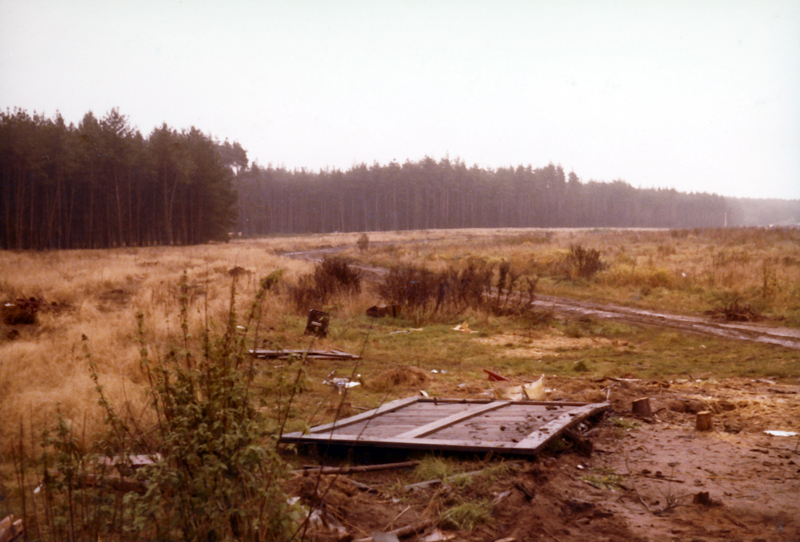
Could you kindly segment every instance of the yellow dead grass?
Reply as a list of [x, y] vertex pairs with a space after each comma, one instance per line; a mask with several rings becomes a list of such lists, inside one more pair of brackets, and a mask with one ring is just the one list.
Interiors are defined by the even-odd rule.
[[427, 383], [429, 379], [428, 374], [423, 370], [415, 367], [405, 366], [398, 366], [386, 370], [377, 375], [368, 382], [369, 388], [379, 391], [400, 388], [408, 388], [415, 389]]
[[489, 346], [507, 348], [496, 351], [497, 355], [506, 358], [541, 358], [545, 356], [557, 356], [559, 352], [568, 351], [576, 351], [607, 346], [618, 346], [615, 341], [604, 338], [574, 338], [556, 335], [539, 335], [533, 338], [527, 336], [515, 334], [503, 334], [490, 337], [476, 339], [479, 343]]
[[[138, 415], [145, 411], [144, 378], [140, 369], [135, 315], [141, 311], [145, 317], [145, 335], [154, 358], [180, 340], [179, 302], [181, 293], [178, 284], [185, 269], [189, 285], [190, 334], [197, 338], [206, 324], [223, 322], [228, 312], [232, 278], [228, 271], [237, 266], [248, 270], [237, 279], [237, 307], [241, 314], [245, 313], [259, 279], [277, 269], [283, 269], [285, 280], [291, 282], [312, 269], [313, 264], [280, 256], [294, 242], [289, 238], [279, 242], [255, 241], [193, 247], [169, 247], [51, 252], [0, 252], [0, 302], [12, 302], [21, 296], [58, 304], [57, 308], [44, 307], [35, 326], [16, 326], [13, 340], [6, 337], [6, 329], [0, 335], [0, 387], [3, 391], [0, 406], [0, 451], [17, 438], [22, 424], [26, 435], [39, 435], [45, 423], [52, 423], [56, 407], [87, 438], [103, 427], [84, 346], [97, 366], [102, 385], [124, 417]], [[308, 238], [300, 243], [309, 246], [321, 240]]]
[[[745, 420], [752, 427], [761, 430], [782, 430], [800, 432], [800, 398], [795, 389], [790, 393], [783, 394], [769, 391], [769, 386], [762, 383], [750, 381], [733, 380], [726, 386], [713, 385], [713, 391], [709, 395], [699, 394], [687, 394], [686, 398], [695, 399], [705, 404], [708, 409], [729, 418]], [[685, 386], [697, 385], [697, 383], [690, 383]], [[781, 388], [777, 385], [773, 390]]]
[[[426, 242], [402, 244], [405, 237], [398, 233], [385, 245], [372, 247], [363, 257], [368, 261], [392, 265], [424, 265], [436, 271], [471, 258], [480, 258], [490, 262], [509, 261], [516, 271], [550, 278], [539, 282], [539, 293], [579, 295], [650, 308], [687, 312], [701, 312], [736, 297], [758, 304], [768, 314], [797, 321], [797, 309], [800, 296], [800, 231], [756, 228], [732, 228], [727, 230], [589, 229], [499, 229], [465, 230], [416, 232], [414, 239]], [[598, 273], [595, 280], [576, 289], [571, 282], [558, 279], [559, 268], [572, 244], [599, 250], [607, 269]]]

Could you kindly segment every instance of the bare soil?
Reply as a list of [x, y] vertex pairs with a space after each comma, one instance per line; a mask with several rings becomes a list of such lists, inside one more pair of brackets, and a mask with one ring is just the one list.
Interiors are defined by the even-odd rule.
[[[492, 521], [465, 532], [436, 527], [437, 503], [448, 503], [460, 490], [453, 483], [406, 491], [397, 488], [412, 482], [409, 469], [332, 476], [296, 475], [289, 489], [307, 504], [324, 504], [325, 516], [340, 526], [339, 531], [319, 525], [305, 533], [310, 540], [348, 540], [433, 519], [434, 524], [402, 540], [424, 540], [434, 532], [447, 539], [471, 541], [600, 541], [604, 540], [679, 541], [798, 541], [800, 532], [800, 436], [770, 436], [763, 431], [770, 429], [800, 432], [800, 386], [781, 384], [766, 380], [733, 379], [722, 381], [677, 382], [612, 379], [554, 378], [549, 383], [556, 399], [581, 400], [607, 393], [613, 410], [594, 426], [583, 427], [583, 436], [593, 443], [593, 453], [588, 458], [566, 440], [538, 458], [516, 460], [510, 473], [495, 478], [487, 494], [496, 501]], [[648, 396], [654, 415], [646, 420], [631, 416], [632, 400]], [[705, 433], [695, 430], [696, 413], [705, 410], [713, 412], [714, 429]], [[496, 457], [478, 465], [483, 469], [502, 460]], [[368, 459], [381, 461], [379, 452]], [[367, 458], [357, 453], [354, 461]], [[475, 469], [466, 461], [464, 469]]]

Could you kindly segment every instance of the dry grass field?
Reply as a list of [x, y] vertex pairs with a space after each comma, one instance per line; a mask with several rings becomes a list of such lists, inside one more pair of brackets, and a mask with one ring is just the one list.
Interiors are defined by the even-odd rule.
[[[0, 299], [5, 320], [0, 326], [0, 459], [0, 482], [12, 486], [13, 470], [9, 457], [20, 450], [32, 457], [38, 454], [41, 430], [54, 426], [58, 410], [85, 451], [106, 426], [88, 364], [94, 361], [103, 390], [122, 417], [143, 427], [155, 421], [145, 391], [149, 384], [142, 369], [136, 315], [141, 312], [150, 357], [164, 357], [184, 343], [181, 307], [186, 306], [189, 338], [196, 341], [206, 331], [223, 333], [231, 311], [232, 287], [235, 283], [235, 312], [246, 315], [261, 278], [282, 269], [279, 285], [269, 292], [258, 319], [258, 346], [304, 350], [333, 348], [362, 355], [360, 362], [306, 361], [300, 374], [296, 366], [273, 361], [254, 361], [256, 395], [264, 406], [278, 379], [301, 377], [303, 390], [290, 405], [286, 430], [294, 430], [373, 408], [389, 400], [424, 392], [432, 396], [489, 397], [503, 392], [486, 381], [482, 368], [492, 368], [518, 383], [537, 379], [542, 373], [573, 400], [598, 401], [606, 398], [601, 379], [620, 378], [683, 382], [764, 379], [792, 384], [800, 379], [800, 351], [590, 319], [570, 320], [541, 314], [518, 317], [473, 310], [422, 317], [369, 318], [364, 310], [381, 302], [374, 283], [365, 280], [360, 292], [333, 295], [312, 307], [298, 307], [292, 293], [315, 269], [314, 259], [298, 259], [290, 253], [337, 248], [337, 255], [374, 267], [418, 266], [437, 271], [458, 268], [471, 261], [509, 262], [515, 273], [537, 279], [537, 293], [691, 314], [720, 311], [736, 302], [772, 325], [800, 327], [800, 233], [796, 230], [739, 230], [479, 230], [370, 233], [368, 246], [357, 246], [359, 234], [305, 235], [234, 241], [217, 245], [84, 251], [0, 253]], [[589, 276], [580, 276], [567, 260], [572, 247], [597, 250], [603, 266]], [[331, 312], [330, 333], [318, 340], [303, 335], [307, 313], [313, 307]], [[14, 321], [12, 305], [26, 299], [37, 302], [36, 322]], [[357, 380], [362, 384], [348, 391], [344, 404], [337, 390], [322, 382], [333, 375]], [[799, 431], [800, 421], [790, 416], [781, 421], [783, 429]], [[458, 333], [452, 327], [465, 322], [475, 333]], [[186, 272], [186, 288], [178, 286]]]

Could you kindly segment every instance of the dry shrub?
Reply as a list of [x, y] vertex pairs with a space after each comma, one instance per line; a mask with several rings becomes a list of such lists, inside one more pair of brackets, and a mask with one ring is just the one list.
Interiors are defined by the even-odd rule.
[[474, 258], [461, 265], [455, 265], [438, 272], [414, 266], [393, 267], [379, 285], [378, 293], [387, 304], [403, 306], [403, 314], [412, 315], [416, 322], [436, 316], [446, 318], [458, 315], [468, 310], [498, 315], [522, 315], [531, 311], [538, 279], [532, 279], [515, 272], [508, 261], [493, 264], [481, 259]]
[[369, 247], [369, 239], [368, 234], [364, 233], [359, 236], [359, 237], [357, 241], [357, 245], [360, 251], [366, 251]]
[[423, 370], [415, 367], [407, 366], [399, 366], [384, 371], [369, 381], [369, 387], [378, 391], [385, 391], [400, 387], [407, 388], [417, 387], [427, 382], [429, 377], [427, 373]]
[[333, 296], [352, 295], [360, 293], [363, 275], [363, 271], [350, 265], [346, 259], [339, 257], [326, 258], [316, 266], [313, 273], [301, 277], [297, 285], [290, 289], [291, 296], [298, 310], [305, 311], [313, 307], [322, 308]]
[[0, 314], [2, 314], [2, 322], [7, 325], [31, 325], [37, 323], [37, 316], [38, 308], [34, 308], [23, 305], [19, 303], [8, 303], [0, 307]]
[[730, 322], [740, 322], [755, 321], [761, 319], [761, 313], [748, 302], [735, 299], [723, 306], [707, 311], [707, 314], [715, 318], [723, 319]]
[[566, 271], [569, 279], [582, 278], [588, 280], [608, 266], [600, 259], [601, 252], [596, 249], [585, 249], [581, 244], [571, 245], [565, 260]]

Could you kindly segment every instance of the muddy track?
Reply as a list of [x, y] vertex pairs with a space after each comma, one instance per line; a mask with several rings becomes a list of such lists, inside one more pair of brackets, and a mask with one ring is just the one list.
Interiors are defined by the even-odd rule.
[[533, 304], [541, 309], [550, 310], [556, 314], [577, 317], [589, 317], [619, 321], [627, 323], [674, 329], [693, 333], [782, 346], [794, 349], [800, 349], [800, 330], [791, 328], [775, 327], [752, 323], [721, 321], [706, 317], [681, 315], [615, 305], [573, 300], [567, 298], [538, 295]]
[[[686, 332], [730, 339], [782, 346], [788, 348], [800, 350], [800, 329], [769, 326], [755, 323], [735, 322], [728, 322], [702, 316], [691, 316], [660, 312], [611, 304], [583, 301], [553, 296], [537, 295], [533, 304], [538, 308], [549, 311], [557, 315], [569, 317], [588, 317], [618, 321], [624, 323], [674, 329]], [[320, 261], [325, 256], [340, 252], [344, 247], [332, 247], [320, 249], [288, 253], [282, 256], [315, 261]], [[387, 274], [387, 269], [355, 265], [355, 267], [377, 277]]]

